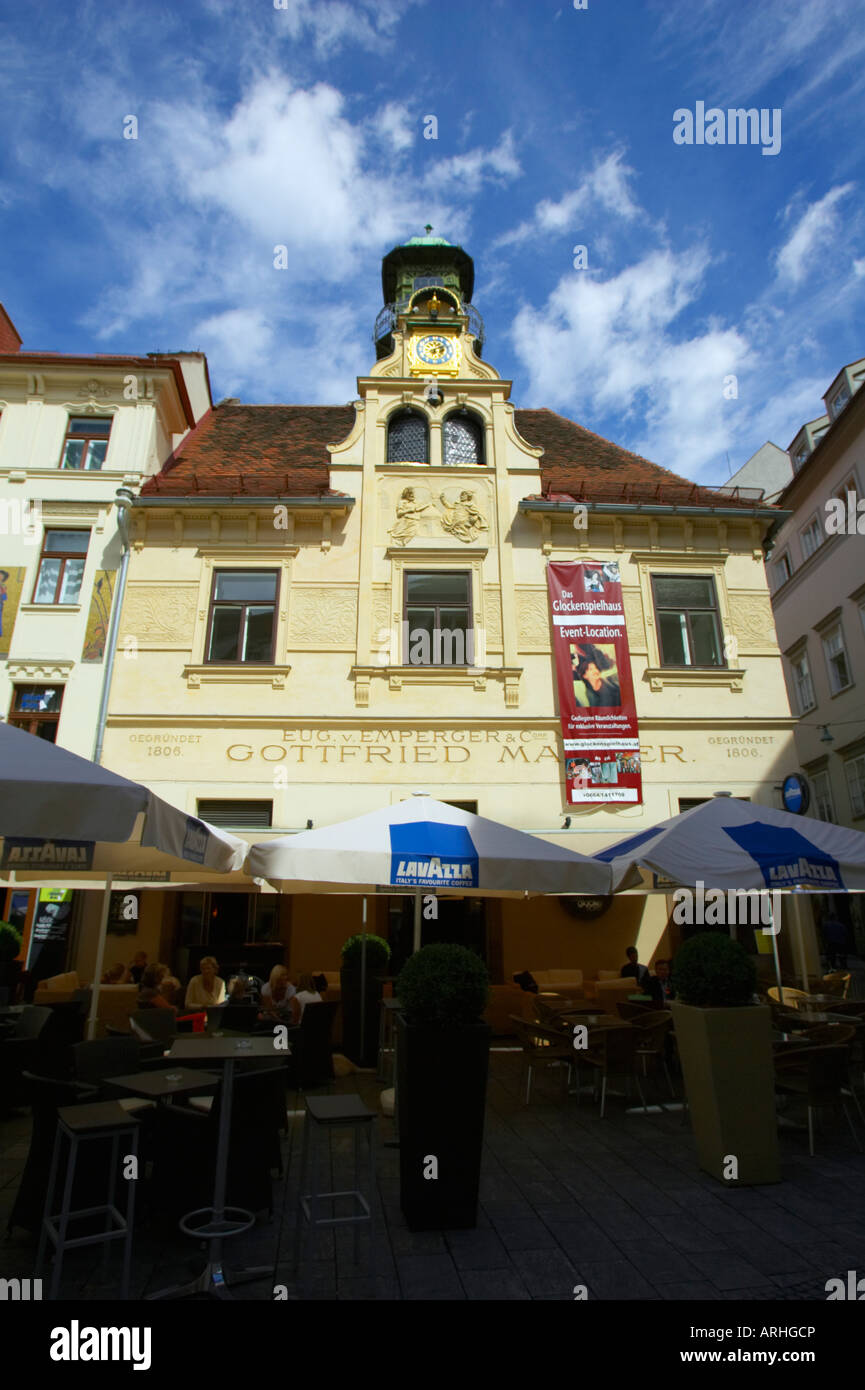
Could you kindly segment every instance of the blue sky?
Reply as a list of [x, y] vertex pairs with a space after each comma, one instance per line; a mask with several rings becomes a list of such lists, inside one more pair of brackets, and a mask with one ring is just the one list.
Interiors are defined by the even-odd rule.
[[[182, 4], [0, 0], [0, 297], [29, 347], [79, 353], [201, 349], [208, 354], [214, 394], [251, 401], [344, 403], [375, 359], [370, 332], [380, 301], [380, 257], [429, 222], [476, 259], [475, 302], [487, 324], [486, 358], [513, 383], [517, 406], [548, 406], [687, 476], [720, 483], [769, 437], [785, 448], [802, 422], [823, 412], [820, 397], [842, 364], [865, 356], [865, 254], [862, 156], [865, 0], [588, 0], [586, 10], [544, 0], [286, 0], [183, 0]], [[781, 109], [782, 145], [774, 157], [751, 145], [676, 145], [673, 112], [709, 106]], [[274, 270], [273, 247], [288, 245], [290, 268]], [[138, 119], [138, 140], [123, 139], [124, 116]], [[573, 269], [574, 246], [587, 246], [588, 268]], [[422, 138], [427, 115], [438, 118], [438, 139]], [[723, 396], [728, 375], [737, 376], [738, 398]]]

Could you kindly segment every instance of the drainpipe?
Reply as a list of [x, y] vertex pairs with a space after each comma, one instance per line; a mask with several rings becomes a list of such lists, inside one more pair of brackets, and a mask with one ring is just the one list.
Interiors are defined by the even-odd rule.
[[121, 540], [121, 561], [114, 595], [107, 639], [103, 683], [98, 716], [93, 758], [94, 763], [101, 764], [110, 690], [115, 658], [120, 616], [125, 590], [130, 553], [128, 509], [134, 502], [134, 495], [129, 487], [120, 487], [116, 493], [116, 503], [118, 511], [118, 529]]

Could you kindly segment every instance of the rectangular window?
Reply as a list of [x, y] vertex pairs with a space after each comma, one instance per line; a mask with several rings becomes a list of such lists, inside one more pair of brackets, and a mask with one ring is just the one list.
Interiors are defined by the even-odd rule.
[[834, 695], [851, 686], [852, 682], [841, 624], [839, 623], [824, 634], [822, 638], [829, 676], [830, 691]]
[[278, 589], [278, 572], [269, 570], [230, 570], [215, 572], [207, 653], [207, 662], [270, 664], [273, 660], [276, 605]]
[[69, 419], [60, 468], [94, 471], [101, 470], [106, 457], [112, 422], [112, 418], [88, 417], [73, 417]]
[[56, 739], [63, 694], [63, 686], [15, 685], [8, 718], [9, 724], [53, 743]]
[[810, 522], [800, 533], [803, 555], [806, 559], [816, 552], [824, 539], [820, 523], [819, 516], [815, 516]]
[[778, 559], [775, 566], [776, 582], [779, 587], [785, 583], [792, 575], [792, 569], [789, 554], [785, 551]]
[[468, 572], [407, 572], [404, 579], [403, 664], [419, 666], [473, 666], [475, 657], [471, 617], [471, 578]]
[[865, 816], [865, 753], [846, 762], [845, 769], [853, 817], [859, 817]]
[[32, 600], [33, 604], [60, 605], [72, 605], [78, 602], [83, 578], [90, 535], [89, 531], [46, 530]]
[[850, 396], [849, 388], [846, 383], [841, 385], [830, 403], [830, 413], [833, 419], [837, 417], [849, 400]]
[[241, 800], [199, 799], [197, 805], [197, 815], [217, 827], [268, 828], [272, 827], [273, 802], [262, 800]]
[[662, 666], [683, 667], [721, 667], [725, 665], [714, 581], [712, 577], [682, 575], [678, 576], [652, 576], [652, 580], [660, 646]]
[[798, 710], [800, 715], [813, 708], [816, 704], [807, 653], [803, 652], [791, 660], [791, 666]]
[[831, 789], [831, 780], [827, 771], [812, 774], [811, 781], [813, 792], [813, 805], [811, 809], [811, 814], [825, 822], [835, 823], [836, 818]]

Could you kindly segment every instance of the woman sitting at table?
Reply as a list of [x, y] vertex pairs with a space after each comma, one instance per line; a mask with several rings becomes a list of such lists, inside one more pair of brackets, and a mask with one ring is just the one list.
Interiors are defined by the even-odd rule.
[[290, 1002], [293, 1022], [296, 1026], [300, 1024], [305, 1007], [310, 1004], [322, 1002], [321, 995], [315, 988], [315, 983], [311, 974], [304, 973], [299, 976], [298, 988]]
[[154, 964], [146, 967], [141, 978], [139, 990], [138, 1003], [138, 1008], [147, 1008], [152, 1007], [161, 1008], [172, 1007], [160, 988], [163, 981], [169, 974], [168, 966], [161, 964]]
[[183, 990], [180, 980], [171, 974], [166, 974], [160, 983], [158, 993], [165, 1000], [168, 1006], [182, 1011], [183, 1005]]
[[119, 963], [110, 967], [102, 974], [101, 985], [118, 985], [126, 982], [127, 968], [124, 964]]
[[191, 978], [187, 987], [185, 1006], [187, 1010], [193, 1010], [218, 1006], [225, 1002], [225, 981], [218, 976], [219, 964], [213, 956], [206, 956], [201, 959], [200, 966], [201, 973]]
[[263, 1016], [276, 1016], [288, 1020], [292, 1017], [291, 1001], [296, 993], [295, 986], [291, 983], [288, 970], [284, 965], [275, 965], [271, 971], [268, 983], [263, 986], [261, 993]]

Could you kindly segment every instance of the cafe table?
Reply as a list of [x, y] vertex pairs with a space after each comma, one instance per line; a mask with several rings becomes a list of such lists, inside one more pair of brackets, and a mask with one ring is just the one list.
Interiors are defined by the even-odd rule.
[[[187, 1235], [212, 1242], [206, 1266], [199, 1278], [185, 1285], [177, 1286], [149, 1295], [149, 1299], [179, 1298], [201, 1293], [222, 1299], [231, 1298], [226, 1271], [223, 1264], [223, 1240], [231, 1236], [238, 1235], [251, 1228], [255, 1221], [255, 1214], [242, 1208], [225, 1206], [232, 1100], [236, 1063], [251, 1060], [287, 1060], [291, 1047], [276, 1048], [275, 1035], [257, 1036], [224, 1036], [199, 1034], [178, 1037], [167, 1055], [169, 1062], [193, 1061], [223, 1064], [221, 1099], [213, 1205], [187, 1213], [180, 1222], [180, 1229]], [[255, 1280], [271, 1273], [271, 1266], [239, 1271], [234, 1278], [235, 1283]], [[193, 1218], [203, 1216], [211, 1218], [202, 1225], [192, 1225]]]

